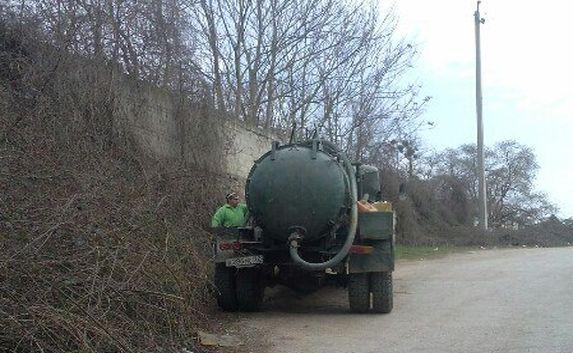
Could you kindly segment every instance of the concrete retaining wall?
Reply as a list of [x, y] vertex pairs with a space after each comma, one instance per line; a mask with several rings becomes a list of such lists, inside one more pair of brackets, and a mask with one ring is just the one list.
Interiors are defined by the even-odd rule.
[[227, 171], [231, 174], [246, 178], [254, 161], [260, 157], [264, 153], [270, 150], [273, 139], [278, 141], [278, 138], [266, 133], [253, 129], [249, 129], [236, 122], [231, 121], [227, 121], [225, 128], [230, 135], [230, 145], [226, 154]]
[[165, 90], [136, 81], [125, 80], [118, 98], [117, 109], [121, 110], [117, 116], [125, 117], [127, 130], [131, 132], [139, 146], [153, 157], [159, 159], [183, 160], [191, 166], [209, 169], [212, 164], [224, 165], [224, 171], [245, 180], [254, 161], [270, 149], [272, 140], [278, 138], [257, 129], [248, 128], [236, 121], [219, 117], [211, 108], [199, 104], [181, 103], [176, 97]]

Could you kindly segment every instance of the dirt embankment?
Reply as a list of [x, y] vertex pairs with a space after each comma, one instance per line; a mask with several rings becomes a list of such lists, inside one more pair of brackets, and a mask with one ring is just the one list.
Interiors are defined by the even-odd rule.
[[56, 48], [39, 44], [32, 32], [20, 33], [2, 27], [0, 31], [0, 293], [0, 350], [19, 352], [115, 352], [180, 351], [183, 345], [196, 352], [201, 351], [191, 339], [197, 329], [217, 329], [210, 279], [208, 219], [229, 186], [237, 182], [220, 173], [208, 173], [178, 160], [153, 161], [134, 145], [128, 133], [117, 125], [122, 113], [116, 104], [119, 87], [111, 67], [68, 55]]

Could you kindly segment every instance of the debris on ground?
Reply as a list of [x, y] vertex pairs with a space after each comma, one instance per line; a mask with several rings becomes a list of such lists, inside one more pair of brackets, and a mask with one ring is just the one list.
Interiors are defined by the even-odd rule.
[[206, 346], [232, 347], [235, 347], [243, 345], [243, 341], [236, 336], [230, 335], [223, 335], [213, 334], [201, 331], [198, 331], [198, 340], [201, 345]]

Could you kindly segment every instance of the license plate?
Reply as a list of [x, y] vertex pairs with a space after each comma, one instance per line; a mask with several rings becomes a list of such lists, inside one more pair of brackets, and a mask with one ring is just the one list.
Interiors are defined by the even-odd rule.
[[256, 255], [254, 256], [249, 256], [227, 259], [226, 262], [226, 266], [229, 267], [250, 267], [258, 264], [262, 264], [263, 262], [263, 255]]

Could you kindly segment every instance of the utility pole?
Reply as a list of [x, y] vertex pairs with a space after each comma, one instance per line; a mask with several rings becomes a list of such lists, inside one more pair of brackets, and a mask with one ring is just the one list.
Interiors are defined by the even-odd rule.
[[483, 130], [482, 107], [481, 71], [480, 33], [480, 25], [484, 23], [485, 19], [481, 18], [479, 8], [481, 1], [477, 1], [477, 8], [474, 14], [475, 24], [476, 56], [476, 101], [477, 123], [477, 149], [479, 188], [479, 205], [480, 227], [484, 231], [488, 229], [488, 220], [486, 186], [484, 163], [484, 135]]

